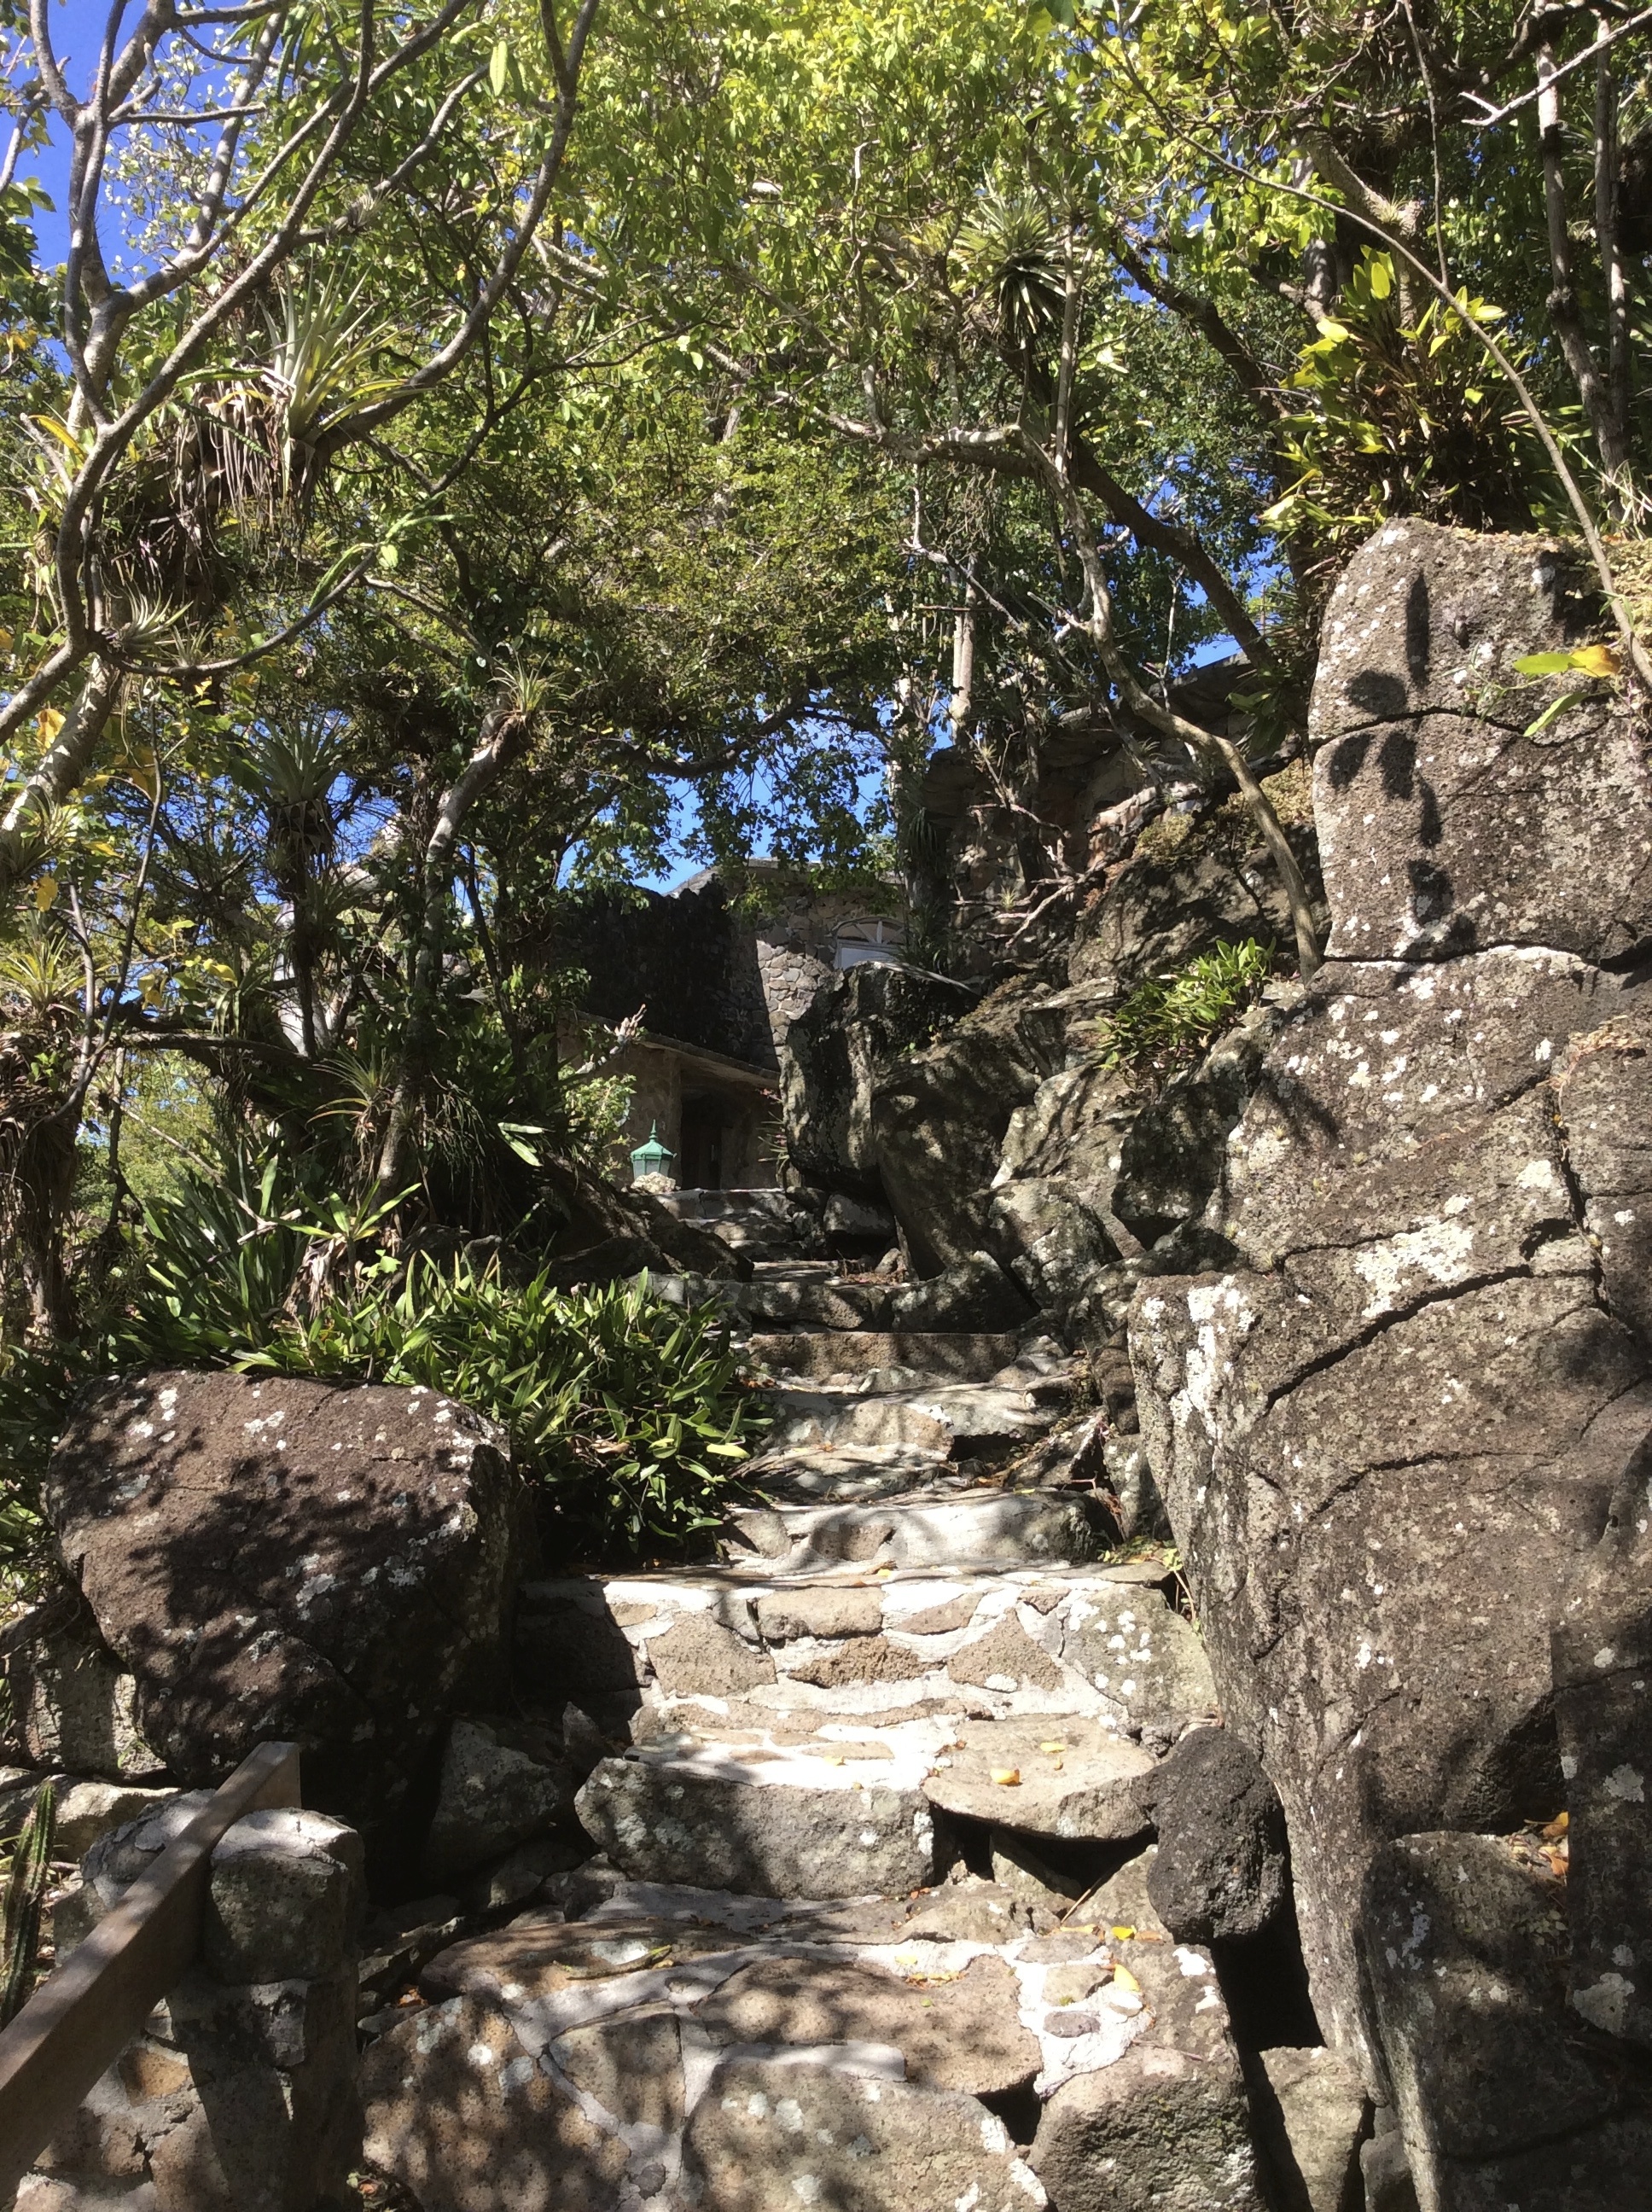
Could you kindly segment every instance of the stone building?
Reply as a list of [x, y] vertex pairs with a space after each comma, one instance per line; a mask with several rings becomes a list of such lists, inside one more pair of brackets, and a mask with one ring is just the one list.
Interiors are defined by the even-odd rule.
[[898, 961], [904, 938], [904, 901], [892, 883], [880, 913], [865, 896], [822, 891], [770, 860], [750, 863], [754, 897], [736, 901], [714, 869], [702, 871], [668, 893], [647, 892], [590, 900], [565, 936], [562, 956], [587, 972], [586, 1012], [616, 1024], [643, 1010], [643, 1030], [613, 1066], [635, 1085], [623, 1146], [641, 1146], [653, 1128], [675, 1158], [675, 1178], [683, 1188], [753, 1188], [772, 1183], [779, 1136], [779, 1048], [789, 1026], [835, 973], [867, 960]]

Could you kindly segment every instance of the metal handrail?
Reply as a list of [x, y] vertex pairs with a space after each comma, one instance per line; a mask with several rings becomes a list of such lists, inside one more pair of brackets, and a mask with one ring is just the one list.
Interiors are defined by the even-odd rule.
[[0, 2204], [9, 2204], [21, 2179], [198, 1954], [212, 1851], [229, 1828], [252, 1810], [300, 1804], [299, 1747], [273, 1741], [251, 1753], [86, 1938], [58, 1966], [0, 2035]]

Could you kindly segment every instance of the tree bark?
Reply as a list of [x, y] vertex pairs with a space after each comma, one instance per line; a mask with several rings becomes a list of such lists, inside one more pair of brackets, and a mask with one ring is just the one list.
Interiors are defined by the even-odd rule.
[[397, 1196], [406, 1182], [412, 1162], [414, 1122], [433, 1071], [439, 1025], [440, 995], [447, 919], [457, 864], [456, 848], [461, 827], [473, 805], [490, 788], [525, 743], [525, 729], [519, 718], [502, 707], [493, 709], [483, 723], [478, 743], [455, 782], [443, 793], [423, 855], [418, 934], [410, 979], [408, 1012], [378, 1170], [377, 1195], [381, 1204]]
[[1291, 911], [1301, 975], [1305, 981], [1317, 971], [1321, 957], [1307, 885], [1278, 817], [1238, 747], [1226, 736], [1201, 728], [1153, 697], [1132, 669], [1115, 641], [1112, 599], [1093, 532], [1081, 503], [1046, 457], [1028, 441], [1035, 462], [1060, 507], [1083, 568], [1090, 609], [1090, 630], [1103, 665], [1124, 702], [1150, 725], [1219, 763], [1235, 779], [1247, 808], [1273, 860]]
[[[1623, 259], [1619, 217], [1619, 104], [1615, 75], [1610, 54], [1601, 53], [1596, 63], [1594, 138], [1594, 185], [1597, 246], [1606, 297], [1607, 333], [1607, 403], [1615, 436], [1629, 449], [1632, 362], [1627, 272]], [[1628, 508], [1633, 488], [1627, 478], [1627, 464], [1618, 485], [1620, 507]], [[1598, 34], [1605, 36], [1611, 27], [1605, 17], [1596, 17]]]
[[102, 659], [94, 659], [85, 675], [80, 690], [47, 750], [13, 797], [0, 823], [0, 902], [6, 898], [21, 874], [30, 829], [44, 813], [69, 799], [84, 777], [118, 699], [120, 672]]
[[1620, 486], [1626, 486], [1630, 457], [1626, 438], [1614, 419], [1608, 388], [1584, 330], [1573, 270], [1562, 157], [1563, 143], [1559, 90], [1555, 82], [1553, 50], [1546, 46], [1539, 56], [1537, 108], [1552, 284], [1547, 306], [1552, 327], [1594, 434], [1603, 471], [1613, 490], [1614, 505], [1621, 503]]

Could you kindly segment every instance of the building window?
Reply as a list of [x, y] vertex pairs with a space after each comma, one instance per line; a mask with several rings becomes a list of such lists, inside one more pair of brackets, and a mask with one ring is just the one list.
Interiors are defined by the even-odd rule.
[[904, 935], [900, 923], [880, 918], [869, 918], [841, 923], [835, 933], [835, 966], [839, 972], [867, 962], [898, 963], [902, 957], [900, 947]]

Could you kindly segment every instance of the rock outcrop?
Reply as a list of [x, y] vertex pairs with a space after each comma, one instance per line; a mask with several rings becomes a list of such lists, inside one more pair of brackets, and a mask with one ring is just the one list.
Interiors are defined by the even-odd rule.
[[306, 1792], [313, 1804], [350, 1818], [376, 1845], [416, 1826], [410, 1794], [433, 1772], [448, 1718], [501, 1689], [517, 1561], [518, 1497], [503, 1438], [473, 1412], [431, 1391], [179, 1371], [107, 1381], [80, 1405], [52, 1455], [44, 1491], [62, 1556], [87, 1598], [106, 1644], [136, 1681], [135, 1722], [174, 1776], [188, 1784], [216, 1781], [261, 1741], [285, 1738], [305, 1747]]
[[[1652, 1745], [1638, 1671], [1648, 1613], [1647, 1483], [1652, 1463], [1652, 1306], [1647, 1299], [1652, 1001], [1634, 962], [1651, 933], [1652, 788], [1640, 720], [1606, 698], [1577, 703], [1535, 728], [1552, 688], [1521, 684], [1511, 662], [1577, 635], [1557, 560], [1525, 540], [1478, 539], [1412, 522], [1388, 527], [1352, 562], [1331, 605], [1315, 698], [1315, 804], [1333, 924], [1328, 963], [1276, 1030], [1205, 1222], [1239, 1256], [1224, 1271], [1143, 1283], [1130, 1322], [1143, 1431], [1193, 1583], [1227, 1718], [1257, 1753], [1285, 1805], [1309, 1966], [1322, 2022], [1399, 2112], [1419, 2200], [1429, 2208], [1629, 2204], [1647, 2124], [1633, 2086], [1652, 1954], [1652, 1913], [1602, 1869], [1628, 1839]], [[1453, 1916], [1496, 1919], [1484, 1839], [1569, 1809], [1584, 1882], [1570, 1931], [1574, 1966], [1538, 1958], [1561, 1925], [1552, 1900], [1523, 1970], [1459, 1944], [1479, 1966], [1450, 1965]], [[1449, 1912], [1419, 1905], [1420, 1949], [1400, 1941], [1395, 1851], [1430, 1864], [1456, 1851], [1467, 1872]], [[1588, 2086], [1561, 2101], [1505, 2094], [1537, 2019]], [[1506, 1972], [1527, 1993], [1511, 2007], [1449, 1994]], [[1447, 2062], [1459, 2038], [1475, 2051], [1465, 2071]]]

